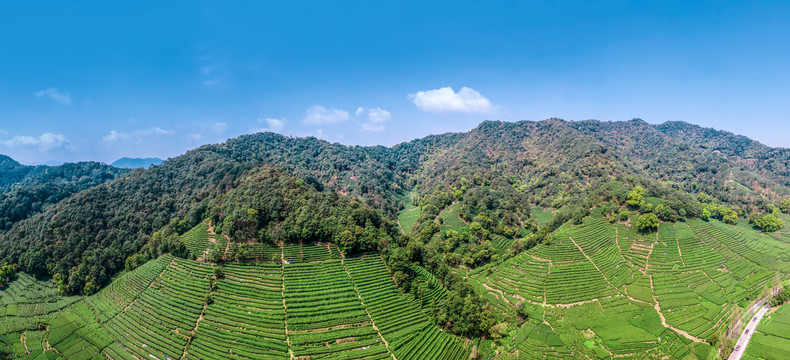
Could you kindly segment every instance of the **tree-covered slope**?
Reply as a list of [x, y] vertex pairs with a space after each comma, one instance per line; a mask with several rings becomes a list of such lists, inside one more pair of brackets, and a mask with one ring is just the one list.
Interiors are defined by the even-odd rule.
[[[750, 212], [767, 213], [789, 193], [785, 171], [790, 162], [784, 149], [773, 149], [731, 134], [680, 123], [651, 125], [639, 120], [620, 122], [546, 120], [542, 121], [503, 122], [485, 121], [469, 132], [434, 135], [389, 147], [364, 147], [333, 144], [314, 138], [293, 138], [270, 133], [249, 134], [218, 144], [206, 145], [147, 170], [138, 169], [121, 178], [85, 190], [56, 203], [35, 216], [11, 221], [0, 234], [0, 259], [19, 264], [22, 269], [36, 275], [58, 275], [70, 292], [83, 291], [85, 284], [102, 285], [124, 265], [126, 259], [154, 240], [154, 234], [167, 227], [179, 234], [207, 218], [228, 223], [228, 236], [243, 228], [254, 241], [305, 241], [368, 237], [372, 231], [364, 220], [352, 228], [310, 222], [298, 214], [329, 214], [335, 210], [322, 208], [322, 199], [351, 199], [326, 203], [326, 207], [349, 206], [367, 215], [375, 232], [408, 249], [407, 258], [419, 262], [431, 257], [436, 247], [420, 247], [434, 242], [443, 228], [473, 228], [474, 237], [465, 238], [472, 252], [458, 251], [472, 263], [489, 262], [494, 251], [500, 253], [517, 239], [527, 239], [534, 245], [567, 220], [579, 221], [601, 203], [623, 204], [629, 188], [644, 187], [645, 197], [663, 206], [660, 218], [678, 220], [699, 217], [712, 202], [728, 209], [718, 217], [732, 212], [744, 219]], [[305, 206], [283, 207], [285, 213], [274, 216], [272, 204], [262, 204], [239, 189], [267, 194], [272, 190], [260, 187], [253, 174], [265, 167], [303, 185], [307, 195], [324, 194]], [[411, 239], [391, 236], [402, 196], [410, 190], [421, 214], [414, 225]], [[2, 159], [3, 177], [23, 184], [22, 166], [9, 159]], [[555, 209], [552, 221], [539, 230], [531, 206]], [[248, 218], [247, 210], [259, 212], [253, 222]], [[706, 205], [697, 201], [702, 192], [706, 194]], [[20, 206], [21, 201], [9, 200], [9, 206]], [[253, 229], [243, 227], [255, 222]]]
[[0, 155], [0, 231], [10, 228], [12, 224], [28, 217], [78, 192], [118, 178], [127, 173], [128, 170], [115, 168], [104, 164], [93, 162], [68, 163], [57, 166], [25, 166], [4, 155]]

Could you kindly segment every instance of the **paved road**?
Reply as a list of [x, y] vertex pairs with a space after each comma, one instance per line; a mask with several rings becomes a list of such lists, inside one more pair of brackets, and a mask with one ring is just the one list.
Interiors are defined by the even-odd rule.
[[[769, 309], [768, 307], [762, 307], [753, 317], [751, 321], [747, 324], [743, 332], [739, 338], [733, 351], [727, 360], [740, 360], [746, 349], [751, 338], [759, 323], [765, 314]], [[738, 349], [737, 351], [734, 349]]]

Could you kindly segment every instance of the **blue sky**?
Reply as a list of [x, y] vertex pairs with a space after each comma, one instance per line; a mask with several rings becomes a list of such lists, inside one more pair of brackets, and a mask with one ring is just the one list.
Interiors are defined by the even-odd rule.
[[0, 152], [27, 164], [85, 160], [112, 161], [122, 156], [171, 158], [197, 146], [264, 129], [295, 136], [311, 135], [343, 144], [390, 145], [435, 133], [470, 130], [483, 120], [541, 120], [546, 118], [624, 120], [639, 117], [651, 123], [680, 120], [743, 134], [773, 146], [790, 147], [790, 25], [790, 2], [782, 1], [454, 1], [450, 2], [402, 1], [311, 2], [295, 1], [150, 1], [118, 2], [96, 1], [7, 1], [0, 4]]

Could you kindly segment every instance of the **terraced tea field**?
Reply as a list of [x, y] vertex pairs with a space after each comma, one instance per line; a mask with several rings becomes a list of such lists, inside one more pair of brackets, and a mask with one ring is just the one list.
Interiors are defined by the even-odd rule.
[[2, 341], [6, 349], [19, 356], [32, 358], [109, 359], [323, 359], [464, 359], [469, 357], [469, 347], [461, 340], [439, 330], [423, 310], [426, 302], [446, 295], [433, 277], [425, 271], [420, 276], [426, 293], [423, 303], [400, 293], [379, 254], [345, 260], [334, 245], [296, 244], [279, 247], [281, 256], [286, 262], [229, 263], [223, 266], [223, 276], [216, 278], [212, 264], [163, 256], [119, 277], [96, 295], [83, 298], [61, 298], [49, 305], [52, 312], [8, 312], [6, 308], [18, 309], [29, 299], [14, 297], [22, 287], [43, 286], [42, 294], [58, 298], [53, 289], [23, 274], [3, 292], [6, 313], [3, 317]]
[[[592, 217], [579, 226], [561, 228], [548, 245], [540, 245], [503, 262], [459, 273], [494, 305], [501, 321], [516, 323], [516, 308], [521, 307], [520, 325], [510, 328], [497, 346], [491, 339], [464, 340], [441, 331], [432, 321], [433, 308], [449, 295], [438, 279], [415, 264], [414, 293], [402, 295], [379, 253], [345, 258], [334, 244], [248, 245], [249, 262], [224, 264], [220, 278], [215, 277], [215, 265], [202, 261], [185, 260], [165, 255], [117, 277], [110, 285], [90, 297], [60, 297], [53, 285], [22, 274], [0, 293], [0, 347], [22, 358], [118, 359], [467, 359], [473, 350], [487, 358], [496, 355], [495, 347], [508, 351], [500, 357], [556, 359], [594, 358], [673, 359], [714, 359], [717, 349], [707, 343], [716, 334], [721, 334], [739, 314], [776, 281], [788, 279], [790, 244], [780, 236], [769, 238], [745, 227], [700, 221], [662, 223], [655, 234], [638, 234], [627, 226]], [[785, 347], [788, 307], [783, 307], [761, 325], [746, 358], [767, 359]], [[214, 247], [228, 247], [224, 236], [213, 235], [204, 223], [183, 235], [192, 254], [205, 254]], [[512, 240], [494, 237], [493, 246], [506, 250]]]
[[706, 343], [715, 334], [720, 334], [730, 325], [733, 317], [757, 298], [776, 281], [787, 278], [790, 267], [783, 259], [790, 255], [790, 244], [778, 241], [767, 243], [759, 240], [756, 231], [726, 225], [716, 221], [706, 222], [700, 220], [661, 224], [657, 233], [642, 235], [621, 224], [611, 225], [605, 220], [587, 218], [584, 225], [561, 229], [549, 245], [535, 247], [495, 267], [472, 272], [470, 281], [504, 312], [513, 314], [517, 304], [521, 304], [528, 315], [529, 325], [515, 331], [513, 346], [522, 351], [518, 355], [528, 358], [536, 352], [571, 358], [578, 357], [604, 358], [613, 357], [683, 358], [692, 354], [698, 358], [712, 358], [711, 347]]

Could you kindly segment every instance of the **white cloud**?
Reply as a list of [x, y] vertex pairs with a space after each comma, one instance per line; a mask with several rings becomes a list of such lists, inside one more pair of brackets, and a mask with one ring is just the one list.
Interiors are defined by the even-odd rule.
[[0, 129], [0, 136], [8, 135], [9, 133], [8, 131], [4, 129]]
[[103, 137], [102, 136], [102, 141], [105, 142], [112, 142], [129, 139], [129, 135], [124, 133], [119, 132], [115, 130], [111, 130], [109, 134]]
[[111, 130], [109, 134], [103, 137], [102, 136], [102, 141], [106, 143], [117, 142], [132, 139], [137, 143], [142, 142], [143, 138], [153, 136], [158, 136], [171, 135], [175, 133], [172, 131], [165, 130], [159, 127], [152, 127], [146, 129], [136, 130], [129, 133], [120, 132], [115, 130]]
[[222, 122], [218, 122], [210, 125], [210, 129], [214, 132], [218, 133], [222, 133], [226, 131], [228, 126], [227, 123]]
[[269, 131], [279, 133], [284, 127], [285, 122], [284, 119], [270, 118], [259, 118], [257, 121], [260, 123], [267, 123], [268, 128], [260, 130], [264, 131]]
[[133, 132], [132, 131], [132, 135], [137, 137], [157, 135], [172, 135], [174, 131], [171, 131], [165, 130], [159, 127], [152, 127], [150, 128], [141, 130], [137, 130]]
[[46, 96], [52, 100], [65, 105], [70, 105], [71, 103], [70, 93], [62, 93], [57, 90], [59, 89], [52, 87], [54, 88], [49, 88], [34, 93], [34, 97], [40, 98]]
[[7, 147], [25, 147], [30, 148], [35, 147], [42, 151], [47, 151], [67, 147], [70, 145], [70, 141], [62, 134], [44, 133], [38, 137], [26, 136], [16, 136], [12, 139], [0, 142], [2, 144]]
[[363, 115], [363, 119], [367, 121], [361, 125], [364, 131], [371, 131], [376, 132], [383, 131], [385, 127], [384, 123], [391, 119], [391, 114], [390, 112], [379, 107], [373, 108], [366, 108], [360, 107], [356, 110], [355, 114], [358, 118]]
[[324, 133], [322, 129], [317, 129], [315, 133], [315, 136], [318, 138], [322, 138], [324, 135]]
[[346, 111], [332, 108], [328, 108], [318, 105], [313, 105], [306, 110], [306, 114], [303, 123], [308, 124], [328, 124], [342, 122], [350, 119], [349, 113]]
[[450, 86], [438, 89], [423, 91], [408, 95], [408, 97], [420, 110], [428, 112], [446, 113], [450, 112], [473, 113], [490, 113], [492, 110], [492, 105], [489, 99], [485, 97], [478, 92], [468, 87], [463, 87], [456, 93]]

